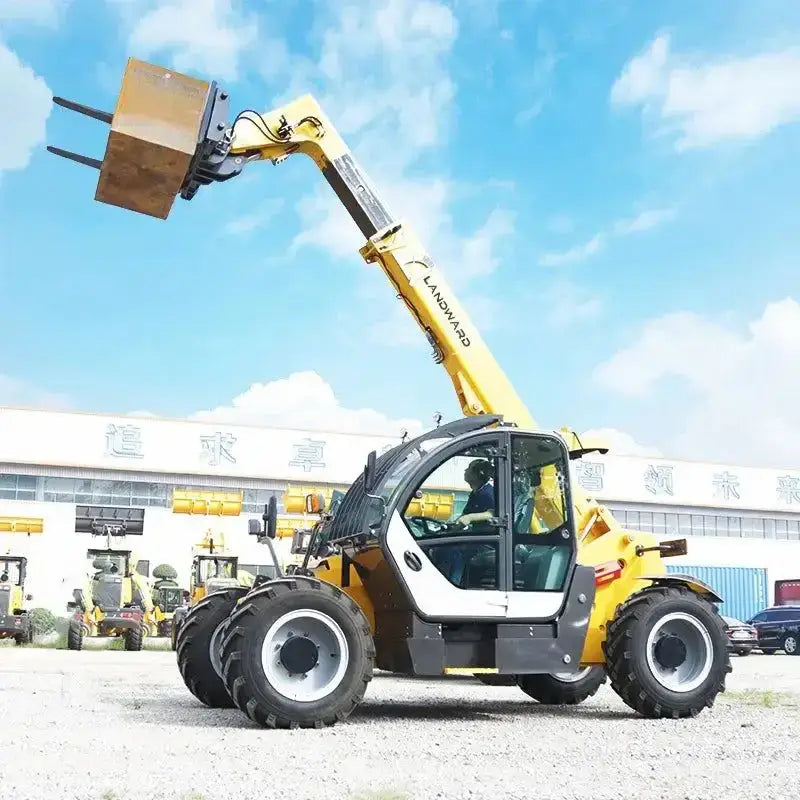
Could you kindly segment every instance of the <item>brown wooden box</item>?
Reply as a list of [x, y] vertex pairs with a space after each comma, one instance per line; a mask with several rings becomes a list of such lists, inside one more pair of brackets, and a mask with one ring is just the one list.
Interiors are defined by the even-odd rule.
[[166, 219], [187, 172], [197, 145], [203, 115], [210, 88], [210, 83], [131, 58], [127, 64], [116, 106], [95, 196], [96, 200], [160, 218]]

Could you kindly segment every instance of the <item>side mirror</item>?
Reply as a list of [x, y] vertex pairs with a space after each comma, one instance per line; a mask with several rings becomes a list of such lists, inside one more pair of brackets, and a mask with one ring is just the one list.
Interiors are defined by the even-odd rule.
[[150, 569], [149, 565], [151, 561], [147, 560], [138, 560], [136, 567], [136, 572], [141, 575], [145, 577], [149, 577]]
[[376, 466], [376, 453], [374, 449], [369, 454], [367, 458], [367, 462], [364, 469], [364, 486], [366, 494], [372, 494], [375, 487], [376, 477], [375, 464]]
[[322, 513], [325, 509], [325, 499], [323, 494], [309, 494], [305, 496], [305, 511], [309, 514], [317, 514]]
[[275, 497], [273, 494], [265, 508], [265, 512], [263, 516], [264, 524], [264, 533], [268, 538], [273, 539], [276, 537], [277, 529], [277, 502]]

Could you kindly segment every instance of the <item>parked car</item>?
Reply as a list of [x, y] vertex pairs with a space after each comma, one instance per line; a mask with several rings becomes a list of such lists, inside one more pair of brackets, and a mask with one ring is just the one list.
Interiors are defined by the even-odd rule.
[[763, 610], [750, 619], [747, 623], [756, 628], [758, 637], [758, 647], [764, 654], [771, 654], [783, 649], [788, 655], [800, 655], [800, 605], [781, 605], [768, 608]]
[[731, 617], [722, 616], [728, 638], [728, 650], [742, 656], [748, 655], [754, 648], [758, 646], [758, 636], [757, 629], [753, 626]]

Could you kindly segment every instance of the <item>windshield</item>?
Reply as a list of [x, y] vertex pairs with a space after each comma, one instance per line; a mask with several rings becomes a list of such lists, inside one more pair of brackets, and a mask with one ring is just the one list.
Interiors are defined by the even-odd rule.
[[384, 501], [388, 502], [394, 491], [405, 476], [416, 467], [423, 458], [442, 444], [451, 440], [450, 436], [444, 436], [439, 438], [432, 438], [420, 442], [402, 458], [388, 474], [380, 491]]
[[0, 583], [7, 583], [18, 584], [20, 575], [19, 568], [20, 565], [18, 561], [6, 560], [0, 560]]
[[126, 559], [126, 554], [120, 554], [104, 553], [102, 554], [92, 554], [90, 557], [92, 561], [91, 565], [96, 572], [125, 575]]
[[212, 558], [203, 558], [200, 563], [200, 579], [202, 583], [213, 578], [236, 578], [236, 571], [233, 560], [226, 558]]

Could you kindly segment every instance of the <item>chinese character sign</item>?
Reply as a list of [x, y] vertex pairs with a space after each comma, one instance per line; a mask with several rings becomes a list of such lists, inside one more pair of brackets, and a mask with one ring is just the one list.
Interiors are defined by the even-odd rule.
[[729, 501], [733, 499], [741, 499], [739, 492], [740, 483], [737, 476], [724, 470], [722, 473], [715, 473], [713, 476], [714, 497], [725, 501]]
[[129, 458], [143, 458], [142, 448], [141, 428], [131, 425], [120, 425], [108, 424], [106, 431], [106, 455]]
[[586, 490], [592, 492], [598, 492], [603, 490], [603, 480], [605, 465], [601, 463], [591, 462], [579, 461], [576, 465], [576, 472], [578, 483]]
[[292, 460], [289, 461], [289, 465], [302, 467], [305, 472], [310, 472], [312, 468], [321, 468], [325, 467], [324, 456], [324, 451], [325, 442], [308, 439], [304, 439], [299, 443], [293, 445], [294, 453]]
[[224, 461], [235, 464], [236, 460], [232, 453], [232, 448], [237, 439], [234, 436], [226, 433], [216, 432], [214, 435], [200, 436], [202, 450], [201, 457], [211, 466], [218, 466]]
[[673, 466], [658, 465], [660, 466], [649, 465], [644, 474], [644, 481], [646, 490], [652, 494], [665, 494], [674, 495]]
[[777, 483], [777, 493], [778, 499], [788, 504], [800, 503], [800, 477], [792, 476], [778, 476]]

